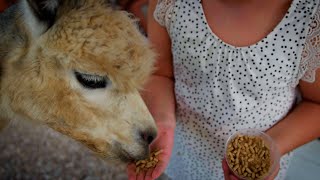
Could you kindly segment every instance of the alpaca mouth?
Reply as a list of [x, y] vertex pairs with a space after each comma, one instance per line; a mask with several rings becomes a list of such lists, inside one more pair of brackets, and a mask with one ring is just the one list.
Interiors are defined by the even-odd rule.
[[135, 155], [131, 153], [132, 152], [126, 150], [119, 144], [117, 144], [116, 149], [116, 151], [120, 160], [123, 162], [128, 163], [143, 159], [147, 158], [149, 154], [149, 150], [147, 150], [139, 155]]
[[120, 160], [127, 163], [132, 162], [136, 161], [135, 160], [135, 158], [133, 158], [133, 156], [129, 153], [121, 148], [119, 152], [119, 156], [118, 154]]

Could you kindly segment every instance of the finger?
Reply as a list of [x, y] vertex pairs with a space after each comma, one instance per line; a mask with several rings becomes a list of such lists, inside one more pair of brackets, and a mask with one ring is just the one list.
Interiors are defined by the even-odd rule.
[[135, 172], [136, 168], [135, 164], [130, 164], [127, 166], [127, 170], [128, 178], [130, 180], [135, 180], [136, 178], [136, 173]]
[[225, 177], [230, 175], [230, 170], [227, 163], [225, 157], [222, 161], [222, 166], [224, 173]]
[[140, 173], [139, 171], [137, 175], [136, 173], [137, 180], [145, 180], [145, 173], [147, 173], [143, 170], [140, 171]]
[[222, 166], [225, 179], [226, 180], [238, 180], [238, 178], [233, 175], [232, 174], [227, 163], [225, 157], [222, 161]]
[[236, 177], [233, 175], [228, 176], [230, 177], [230, 180], [238, 180], [240, 179]]
[[161, 174], [162, 174], [166, 167], [166, 164], [162, 162], [164, 161], [159, 161], [156, 166], [152, 172], [151, 176], [153, 180], [154, 179], [158, 178]]
[[[163, 151], [159, 154], [158, 153], [157, 159], [159, 160], [156, 165], [152, 171], [148, 171], [147, 174], [147, 176], [153, 178], [151, 179], [155, 179], [157, 178], [162, 174], [166, 167], [167, 163], [168, 163], [170, 158], [170, 154], [168, 153], [165, 150]], [[156, 149], [155, 147], [154, 149]]]
[[152, 174], [154, 170], [154, 168], [151, 168], [153, 169], [149, 169], [146, 173], [145, 176], [145, 180], [151, 180], [156, 179], [152, 177]]

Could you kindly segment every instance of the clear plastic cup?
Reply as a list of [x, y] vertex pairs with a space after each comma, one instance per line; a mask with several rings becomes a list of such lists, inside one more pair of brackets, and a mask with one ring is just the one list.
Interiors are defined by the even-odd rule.
[[244, 130], [240, 130], [229, 137], [226, 143], [225, 150], [225, 155], [226, 161], [230, 169], [234, 175], [240, 179], [245, 180], [246, 180], [246, 178], [242, 176], [241, 176], [235, 171], [233, 171], [229, 164], [227, 156], [227, 147], [228, 145], [236, 136], [241, 135], [245, 135], [261, 137], [264, 141], [265, 145], [270, 149], [270, 155], [271, 161], [270, 163], [271, 165], [268, 172], [262, 177], [259, 178], [259, 180], [263, 180], [266, 179], [276, 171], [278, 167], [280, 159], [280, 155], [276, 145], [275, 143], [270, 136], [263, 132], [258, 130], [252, 129], [242, 129]]

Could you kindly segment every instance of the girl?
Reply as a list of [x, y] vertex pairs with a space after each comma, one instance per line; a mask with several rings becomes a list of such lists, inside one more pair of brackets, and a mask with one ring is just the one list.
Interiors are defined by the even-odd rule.
[[319, 0], [149, 0], [148, 36], [158, 53], [157, 70], [151, 78], [145, 89], [144, 98], [157, 123], [158, 129], [158, 136], [151, 146], [152, 149], [164, 149], [157, 167], [145, 173], [135, 174], [135, 164], [128, 165], [128, 174], [130, 179], [156, 179], [164, 172], [172, 179], [177, 180], [236, 179], [231, 174], [224, 161], [221, 167], [221, 162], [224, 157], [224, 146], [228, 137], [239, 129], [252, 128], [264, 131], [271, 136], [276, 143], [281, 157], [280, 170], [268, 178], [284, 179], [287, 168], [294, 149], [320, 136], [320, 72], [316, 70], [320, 65], [319, 47], [320, 29], [320, 17]]

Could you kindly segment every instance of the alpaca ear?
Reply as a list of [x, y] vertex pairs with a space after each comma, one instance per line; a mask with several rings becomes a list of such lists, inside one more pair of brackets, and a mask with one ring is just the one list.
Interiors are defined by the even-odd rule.
[[56, 18], [57, 10], [61, 2], [61, 0], [26, 0], [29, 7], [31, 13], [30, 15], [34, 17], [32, 18], [39, 22], [39, 23], [47, 27], [44, 29], [48, 29], [51, 25], [52, 26]]

